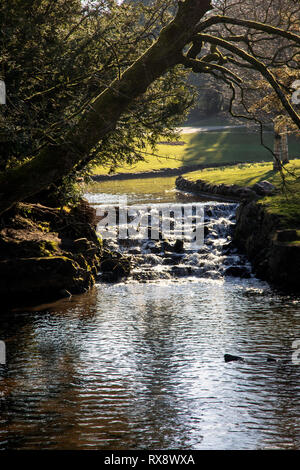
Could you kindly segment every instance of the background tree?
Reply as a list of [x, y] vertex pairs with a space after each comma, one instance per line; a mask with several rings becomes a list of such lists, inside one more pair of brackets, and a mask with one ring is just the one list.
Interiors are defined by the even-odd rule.
[[[130, 133], [130, 116], [136, 114], [141, 98], [154, 91], [165, 75], [185, 69], [204, 74], [210, 74], [226, 83], [232, 91], [231, 105], [236, 97], [236, 90], [243, 94], [243, 77], [238, 74], [247, 71], [260, 74], [275, 93], [282, 113], [286, 114], [295, 125], [300, 129], [300, 117], [290, 101], [290, 94], [274, 69], [270, 69], [272, 57], [267, 53], [264, 58], [255, 48], [254, 39], [259, 32], [271, 40], [278, 38], [286, 43], [286, 49], [292, 62], [299, 48], [300, 37], [288, 28], [284, 29], [263, 23], [235, 16], [219, 15], [218, 4], [213, 9], [208, 0], [187, 0], [178, 3], [177, 13], [171, 21], [170, 17], [174, 6], [172, 1], [167, 8], [160, 1], [154, 4], [153, 15], [153, 29], [146, 28], [149, 23], [144, 23], [144, 12], [139, 19], [138, 26], [149, 32], [144, 40], [145, 33], [136, 35], [133, 41], [131, 62], [127, 68], [118, 66], [114, 70], [114, 78], [105, 89], [100, 87], [97, 95], [91, 99], [67, 120], [69, 128], [55, 142], [51, 142], [21, 166], [10, 169], [0, 178], [2, 195], [0, 201], [0, 212], [6, 210], [15, 203], [37, 193], [43, 189], [77, 170], [81, 170], [109, 147], [114, 144], [114, 136], [122, 134], [122, 124], [125, 135]], [[109, 20], [112, 16], [113, 8], [120, 8], [111, 2], [106, 14]], [[243, 38], [234, 30], [235, 26], [244, 28]], [[126, 17], [129, 6], [125, 4], [122, 8]], [[156, 40], [158, 24], [163, 28]], [[177, 100], [175, 110], [182, 104]], [[120, 41], [117, 48], [122, 50]], [[160, 17], [154, 22], [157, 13]], [[122, 41], [125, 36], [121, 30]], [[171, 114], [175, 112], [171, 105]], [[276, 62], [276, 67], [281, 65]]]
[[[0, 171], [5, 171], [26, 162], [47, 145], [56, 146], [63, 142], [68, 130], [77, 123], [82, 112], [88, 109], [90, 101], [109, 86], [115, 77], [119, 77], [155, 39], [160, 30], [169, 20], [168, 2], [157, 2], [155, 6], [131, 5], [121, 5], [111, 0], [102, 0], [95, 2], [85, 2], [84, 7], [80, 0], [37, 1], [33, 0], [7, 0], [0, 4], [1, 43], [0, 69], [7, 86], [7, 105], [0, 107], [1, 138], [0, 147]], [[186, 71], [172, 69], [141, 97], [130, 106], [119, 121], [114, 134], [93, 149], [93, 159], [113, 168], [120, 162], [132, 163], [143, 157], [146, 143], [154, 145], [159, 137], [174, 138], [174, 127], [182, 122], [193, 99], [192, 87], [185, 87]], [[87, 171], [86, 162], [82, 162], [72, 174], [72, 178], [77, 172]], [[61, 193], [65, 194], [66, 185]]]
[[[243, 1], [231, 0], [219, 0], [214, 8], [225, 21], [213, 25], [209, 30], [215, 35], [220, 34], [222, 38], [234, 43], [244, 51], [253, 56], [263, 63], [274, 76], [288, 97], [293, 94], [293, 84], [299, 73], [299, 63], [300, 59], [299, 46], [282, 35], [270, 34], [270, 30], [263, 27], [252, 27], [251, 21], [259, 25], [267, 24], [284, 31], [299, 35], [300, 27], [300, 5], [298, 1], [292, 0], [247, 0]], [[238, 84], [224, 82], [223, 91], [225, 99], [230, 103], [229, 110], [232, 115], [244, 116], [252, 124], [256, 121], [261, 127], [261, 133], [266, 126], [269, 131], [271, 123], [274, 127], [275, 135], [275, 156], [281, 153], [284, 161], [288, 161], [287, 148], [287, 134], [299, 133], [299, 128], [283, 107], [278, 95], [274, 90], [267, 77], [261, 74], [255, 65], [246, 61], [236, 60], [235, 55], [227, 55], [228, 62], [232, 65], [231, 69], [243, 80]], [[231, 22], [226, 21], [226, 17], [235, 19]], [[277, 150], [278, 142], [283, 152]], [[245, 19], [250, 20], [247, 24]]]

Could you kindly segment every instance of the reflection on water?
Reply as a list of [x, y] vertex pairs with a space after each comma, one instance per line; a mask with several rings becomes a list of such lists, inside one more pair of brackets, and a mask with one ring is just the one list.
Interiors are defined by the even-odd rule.
[[[4, 317], [0, 335], [6, 339], [8, 350], [8, 363], [0, 374], [0, 448], [45, 449], [140, 449], [210, 449], [300, 448], [299, 367], [290, 364], [291, 340], [300, 337], [299, 302], [281, 298], [258, 286], [249, 288], [246, 282], [200, 281], [196, 284], [133, 284], [101, 285], [83, 296], [59, 302], [51, 308], [18, 317], [18, 324], [12, 316]], [[223, 352], [239, 353], [250, 361], [243, 363], [224, 363]], [[280, 359], [278, 363], [265, 362], [267, 355]]]
[[105, 181], [88, 185], [88, 192], [85, 196], [89, 201], [91, 203], [96, 206], [100, 204], [117, 204], [120, 196], [127, 195], [129, 204], [141, 204], [161, 202], [167, 203], [176, 202], [185, 202], [197, 200], [207, 200], [207, 198], [195, 198], [195, 195], [184, 193], [175, 190], [175, 181], [176, 177], [164, 177], [160, 178], [155, 178], [133, 179], [121, 181]]
[[[196, 282], [165, 280], [148, 283], [99, 284], [88, 293], [22, 313], [1, 313], [0, 339], [5, 340], [7, 348], [7, 365], [0, 367], [0, 449], [237, 449], [300, 448], [300, 368], [291, 363], [292, 341], [300, 338], [300, 300], [279, 296], [258, 279], [225, 278], [218, 279], [200, 278]], [[131, 194], [130, 201], [143, 203], [144, 197], [165, 202], [170, 196], [176, 200], [185, 196], [172, 191], [170, 185], [160, 193], [150, 190], [149, 180], [147, 190]], [[98, 195], [94, 203], [106, 202], [125, 191], [118, 186], [118, 190], [111, 189], [111, 194]], [[224, 363], [224, 353], [239, 354], [247, 360], [243, 363]], [[268, 356], [276, 358], [279, 362], [266, 362]]]

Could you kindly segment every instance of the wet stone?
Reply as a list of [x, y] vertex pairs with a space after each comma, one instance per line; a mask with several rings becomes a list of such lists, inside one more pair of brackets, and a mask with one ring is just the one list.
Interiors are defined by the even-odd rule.
[[180, 260], [179, 258], [175, 257], [167, 257], [163, 259], [163, 264], [166, 265], [175, 265], [179, 264]]
[[[105, 247], [114, 247], [115, 251], [119, 251], [114, 260], [115, 265], [111, 267], [112, 259], [103, 270], [102, 280], [109, 282], [122, 277], [119, 266], [119, 257], [129, 255], [131, 259], [131, 272], [126, 278], [126, 282], [134, 281], [143, 282], [158, 281], [162, 279], [182, 280], [184, 277], [205, 278], [217, 280], [229, 276], [240, 278], [251, 277], [251, 271], [247, 265], [247, 260], [243, 256], [238, 254], [237, 250], [232, 243], [232, 230], [234, 226], [235, 213], [237, 206], [236, 204], [218, 203], [204, 206], [205, 222], [204, 228], [205, 242], [200, 246], [191, 243], [192, 238], [185, 233], [183, 238], [176, 238], [178, 234], [174, 232], [167, 238], [157, 240], [137, 238], [130, 239], [105, 241]], [[188, 223], [195, 223], [194, 218], [188, 217]], [[196, 215], [196, 210], [192, 213]]]
[[246, 278], [250, 278], [251, 276], [250, 272], [249, 271], [246, 267], [242, 266], [231, 266], [225, 270], [225, 275], [228, 276]]

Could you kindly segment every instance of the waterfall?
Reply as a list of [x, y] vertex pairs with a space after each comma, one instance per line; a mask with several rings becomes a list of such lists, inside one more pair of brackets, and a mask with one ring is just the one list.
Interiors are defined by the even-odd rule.
[[[221, 279], [228, 276], [244, 278], [253, 277], [250, 264], [244, 255], [240, 254], [232, 243], [232, 236], [235, 223], [235, 215], [238, 204], [234, 203], [223, 203], [211, 202], [196, 202], [191, 204], [174, 205], [166, 212], [167, 204], [155, 204], [150, 208], [146, 204], [127, 208], [128, 213], [125, 230], [131, 230], [131, 237], [118, 238], [118, 234], [124, 233], [124, 222], [117, 212], [118, 225], [106, 225], [106, 230], [111, 234], [111, 238], [105, 238], [104, 243], [105, 248], [130, 256], [132, 265], [131, 274], [126, 282], [134, 281], [145, 282], [163, 279], [176, 280], [185, 278], [194, 279], [200, 278]], [[150, 212], [155, 226], [154, 232], [147, 227], [146, 233], [140, 228], [141, 220], [148, 221]], [[166, 236], [161, 230], [162, 225], [158, 223], [159, 217], [164, 213], [170, 215], [163, 220], [171, 229]], [[185, 231], [184, 236], [179, 237], [182, 226], [178, 222], [178, 213], [185, 214]], [[200, 243], [193, 239], [197, 226], [201, 228], [203, 235]], [[146, 236], [155, 233], [156, 228], [156, 239], [152, 239]], [[103, 212], [107, 211], [108, 207], [102, 208]]]

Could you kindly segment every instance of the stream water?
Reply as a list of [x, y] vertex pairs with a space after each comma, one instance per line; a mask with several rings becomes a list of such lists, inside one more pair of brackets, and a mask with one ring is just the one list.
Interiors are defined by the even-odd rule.
[[[0, 366], [0, 449], [270, 449], [300, 449], [300, 366], [292, 362], [293, 341], [300, 338], [300, 299], [278, 294], [266, 283], [255, 278], [247, 260], [230, 245], [236, 205], [205, 200], [175, 191], [173, 177], [156, 180], [104, 182], [92, 187], [87, 197], [95, 206], [118, 203], [119, 196], [127, 195], [129, 204], [145, 208], [150, 204], [155, 208], [162, 204], [192, 205], [203, 209], [206, 230], [204, 244], [196, 248], [187, 244], [180, 253], [165, 247], [160, 239], [152, 243], [141, 240], [120, 243], [116, 240], [106, 241], [108, 245], [132, 256], [134, 270], [128, 280], [112, 284], [100, 281], [89, 293], [23, 312], [2, 312], [0, 323], [0, 339], [6, 343], [7, 363]], [[236, 354], [245, 358], [244, 362], [224, 362], [224, 353]], [[242, 277], [228, 275], [230, 267], [239, 268]]]

